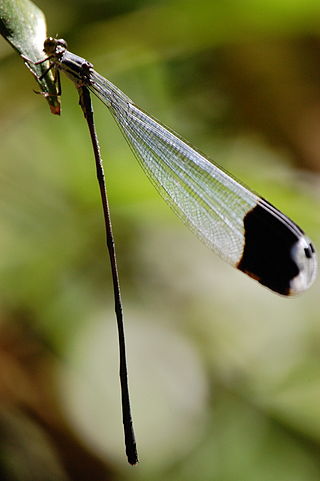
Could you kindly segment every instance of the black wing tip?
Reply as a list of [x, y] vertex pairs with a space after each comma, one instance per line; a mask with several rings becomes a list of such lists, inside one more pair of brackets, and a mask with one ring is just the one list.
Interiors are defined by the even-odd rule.
[[317, 260], [315, 250], [311, 242], [297, 225], [283, 214], [265, 201], [261, 200], [258, 204], [247, 213], [244, 219], [244, 246], [242, 256], [236, 267], [278, 294], [285, 296], [297, 295], [308, 289], [315, 279], [317, 270]]

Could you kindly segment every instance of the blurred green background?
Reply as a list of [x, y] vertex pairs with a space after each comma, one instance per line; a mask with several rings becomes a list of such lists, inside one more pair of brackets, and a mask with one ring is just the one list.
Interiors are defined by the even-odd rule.
[[[2, 39], [0, 43], [0, 121], [1, 143], [0, 182], [0, 464], [0, 480], [43, 481], [87, 480], [248, 481], [320, 481], [320, 359], [319, 280], [302, 296], [291, 300], [279, 297], [217, 259], [177, 219], [149, 183], [104, 105], [95, 100], [96, 121], [103, 153], [114, 227], [125, 312], [132, 407], [141, 463], [135, 469], [127, 465], [123, 449], [118, 372], [117, 338], [109, 269], [105, 254], [103, 222], [91, 148], [74, 86], [63, 77], [62, 116], [52, 116], [45, 101], [31, 91], [37, 85], [13, 49]], [[312, 0], [243, 1], [77, 0], [38, 1], [37, 5], [46, 13], [49, 35], [66, 38], [70, 50], [92, 61], [96, 70], [116, 84], [140, 106], [186, 138], [294, 219], [312, 238], [316, 247], [320, 245], [320, 82], [320, 3]]]

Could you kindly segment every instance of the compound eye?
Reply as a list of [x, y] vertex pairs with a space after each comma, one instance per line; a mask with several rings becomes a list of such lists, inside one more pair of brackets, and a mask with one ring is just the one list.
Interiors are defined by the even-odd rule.
[[67, 43], [64, 39], [57, 39], [56, 41], [57, 45], [58, 45], [66, 49], [68, 48]]
[[50, 54], [54, 53], [57, 45], [57, 41], [55, 38], [49, 37], [45, 40], [44, 45], [44, 52], [48, 54]]

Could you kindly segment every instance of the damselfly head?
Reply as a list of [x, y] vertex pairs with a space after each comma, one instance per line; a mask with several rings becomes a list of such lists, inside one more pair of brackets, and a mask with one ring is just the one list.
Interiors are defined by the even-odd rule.
[[65, 40], [63, 39], [58, 39], [51, 37], [49, 37], [45, 40], [44, 45], [44, 51], [48, 56], [63, 52], [63, 51], [67, 49], [67, 44]]

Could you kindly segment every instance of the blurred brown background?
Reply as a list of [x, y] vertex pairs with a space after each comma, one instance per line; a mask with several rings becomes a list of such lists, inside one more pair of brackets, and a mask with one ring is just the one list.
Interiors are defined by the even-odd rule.
[[[0, 121], [1, 143], [0, 182], [0, 479], [12, 481], [121, 480], [214, 481], [318, 481], [320, 477], [320, 339], [318, 280], [305, 295], [295, 299], [280, 298], [220, 261], [179, 222], [146, 179], [104, 105], [95, 102], [96, 120], [103, 152], [113, 218], [126, 320], [130, 379], [134, 419], [141, 462], [135, 469], [127, 466], [123, 448], [118, 379], [117, 339], [109, 270], [105, 254], [103, 224], [91, 148], [73, 84], [63, 78], [62, 117], [52, 116], [45, 101], [31, 91], [37, 86], [16, 53], [0, 39]], [[77, 0], [51, 2], [44, 0], [35, 3], [46, 13], [49, 34], [67, 39], [70, 50], [94, 63], [96, 70], [116, 84], [143, 108], [182, 135], [294, 219], [312, 238], [316, 247], [320, 245], [319, 188], [320, 151], [320, 3], [312, 0], [246, 1]]]

